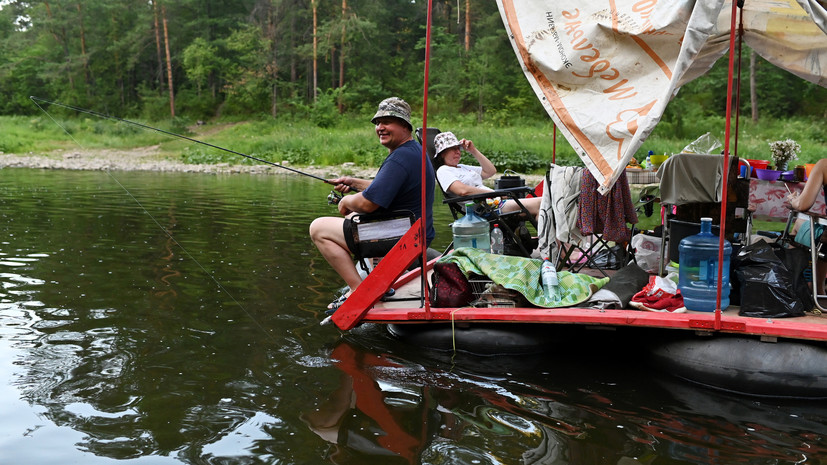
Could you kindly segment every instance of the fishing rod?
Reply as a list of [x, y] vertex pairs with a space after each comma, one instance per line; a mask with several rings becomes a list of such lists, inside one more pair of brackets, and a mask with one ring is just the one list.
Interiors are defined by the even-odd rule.
[[[29, 98], [35, 102], [39, 101], [50, 105], [54, 105], [72, 110], [81, 113], [85, 113], [102, 118], [120, 122], [155, 131], [164, 134], [200, 144], [263, 163], [287, 170], [292, 172], [319, 180], [329, 184], [335, 184], [324, 178], [273, 162], [250, 155], [229, 149], [209, 143], [183, 135], [175, 133], [118, 117], [71, 105], [45, 99], [33, 96]], [[337, 192], [333, 191], [328, 197], [328, 202], [334, 204], [343, 197]], [[350, 186], [350, 191], [357, 192], [359, 191]]]
[[[183, 254], [190, 258], [204, 273], [204, 274], [216, 284], [220, 290], [226, 294], [251, 320], [267, 337], [275, 343], [278, 342], [268, 329], [263, 326], [254, 315], [237, 300], [213, 274], [204, 267], [172, 234], [132, 193], [125, 185], [121, 183], [109, 169], [104, 169], [105, 173], [117, 184], [160, 229], [170, 240], [182, 250]], [[43, 112], [57, 125], [66, 132], [67, 136], [75, 142], [79, 147], [84, 148], [82, 144], [62, 125], [47, 111], [35, 101], [35, 99], [47, 102], [47, 100], [31, 97], [38, 108]], [[99, 115], [103, 117], [110, 118], [108, 116], [81, 109], [76, 110]], [[68, 108], [73, 108], [73, 107], [54, 102], [50, 102]], [[137, 124], [139, 127], [144, 125]]]

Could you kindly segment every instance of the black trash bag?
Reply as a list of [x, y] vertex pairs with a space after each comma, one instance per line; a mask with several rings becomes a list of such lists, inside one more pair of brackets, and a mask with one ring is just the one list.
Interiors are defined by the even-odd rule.
[[644, 288], [649, 281], [649, 273], [633, 262], [619, 269], [601, 289], [612, 292], [617, 296], [620, 303], [620, 308], [629, 308], [629, 303], [635, 294]]
[[804, 311], [811, 311], [815, 306], [812, 289], [809, 285], [810, 281], [805, 276], [805, 271], [810, 268], [810, 255], [809, 251], [801, 248], [786, 248], [774, 243], [773, 248], [787, 268], [792, 273], [793, 285], [792, 289], [796, 296], [802, 303], [804, 307]]
[[740, 287], [740, 308], [739, 315], [749, 317], [778, 318], [803, 316], [805, 311], [813, 308], [813, 301], [802, 273], [807, 265], [806, 252], [800, 249], [785, 249], [778, 245], [760, 241], [741, 249], [734, 259], [733, 267]]

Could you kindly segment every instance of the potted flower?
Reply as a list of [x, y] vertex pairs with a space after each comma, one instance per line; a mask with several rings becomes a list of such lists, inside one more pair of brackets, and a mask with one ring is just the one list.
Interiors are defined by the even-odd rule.
[[780, 140], [769, 143], [772, 158], [774, 162], [776, 170], [786, 171], [788, 162], [798, 158], [798, 154], [801, 150], [800, 145], [790, 138], [785, 140]]

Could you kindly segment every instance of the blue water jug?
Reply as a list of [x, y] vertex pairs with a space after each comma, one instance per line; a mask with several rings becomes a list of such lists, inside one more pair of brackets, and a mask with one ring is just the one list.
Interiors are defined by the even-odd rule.
[[[699, 234], [683, 238], [679, 245], [679, 281], [678, 286], [683, 297], [685, 306], [688, 310], [708, 312], [714, 312], [716, 308], [719, 244], [719, 238], [712, 234], [711, 229], [712, 218], [701, 218], [701, 230]], [[730, 259], [732, 247], [728, 241], [724, 240], [723, 266], [721, 292], [721, 309], [729, 307], [729, 298], [730, 288], [729, 277]]]
[[468, 202], [465, 207], [466, 215], [453, 223], [452, 226], [454, 248], [466, 247], [470, 247], [490, 252], [490, 240], [489, 223], [484, 219], [474, 213], [474, 202]]

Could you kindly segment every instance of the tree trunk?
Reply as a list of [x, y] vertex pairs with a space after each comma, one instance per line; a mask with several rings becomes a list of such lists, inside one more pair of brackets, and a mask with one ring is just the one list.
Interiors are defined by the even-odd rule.
[[[65, 29], [61, 27], [62, 31], [62, 34], [56, 33], [51, 25], [50, 30], [56, 42], [62, 45], [67, 65], [66, 72], [70, 85], [70, 89], [75, 89], [73, 75], [71, 71], [71, 57], [68, 46]], [[48, 18], [52, 21], [54, 20], [49, 3], [48, 2], [44, 2]]]
[[312, 93], [314, 104], [317, 100], [318, 76], [318, 61], [317, 50], [318, 44], [317, 31], [318, 33], [317, 24], [317, 4], [316, 0], [311, 0], [313, 21], [312, 29], [313, 41], [313, 55], [312, 62], [313, 60], [312, 84], [313, 88]]
[[[294, 86], [298, 77], [296, 53], [292, 52], [290, 54], [290, 77], [291, 87], [293, 96], [295, 96], [295, 88]], [[293, 12], [290, 17], [290, 50], [293, 51], [295, 50], [296, 19], [297, 15]]]
[[277, 115], [277, 89], [278, 68], [277, 57], [277, 45], [278, 39], [276, 23], [276, 14], [275, 8], [272, 4], [269, 6], [268, 21], [268, 33], [271, 44], [271, 54], [269, 66], [268, 66], [272, 80], [271, 91], [271, 116], [275, 119]]
[[[126, 104], [125, 87], [124, 83], [125, 79], [122, 67], [120, 50], [116, 49], [114, 53], [115, 72], [116, 78], [115, 82], [117, 87], [121, 106], [125, 107]], [[112, 31], [118, 30], [118, 23], [117, 18], [114, 14], [110, 14], [110, 21], [112, 25]], [[113, 41], [114, 33], [109, 39]]]
[[171, 117], [175, 118], [175, 111], [174, 92], [173, 79], [171, 65], [171, 60], [168, 33], [168, 25], [166, 13], [164, 4], [162, 6], [161, 12], [162, 14], [162, 21], [164, 34], [164, 38], [166, 57], [169, 92], [169, 96]]
[[335, 52], [336, 54], [336, 46], [332, 44], [330, 52], [329, 59], [331, 67], [330, 70], [330, 79], [331, 77], [330, 86], [331, 90], [337, 88], [337, 62]]
[[[346, 33], [346, 15], [347, 5], [346, 0], [342, 0], [342, 23], [341, 42], [339, 60], [339, 86], [340, 90], [344, 85], [345, 55]], [[343, 98], [341, 90], [338, 95], [338, 110], [339, 114], [343, 114]]]
[[157, 0], [152, 1], [154, 17], [154, 27], [157, 57], [157, 66], [156, 79], [159, 84], [159, 88], [160, 92], [163, 92], [165, 84], [164, 83], [164, 68], [161, 47], [161, 43], [159, 21], [157, 4]]
[[756, 87], [756, 53], [753, 49], [750, 54], [749, 78], [750, 86], [751, 118], [755, 122], [759, 121], [758, 101]]
[[466, 0], [465, 7], [465, 23], [464, 46], [466, 52], [470, 51], [470, 40], [471, 20], [470, 22], [471, 13], [470, 0]]
[[86, 41], [82, 7], [80, 3], [76, 4], [79, 20], [81, 52], [81, 58], [84, 70], [84, 75], [86, 87], [86, 95], [91, 97], [92, 83], [86, 50]]

